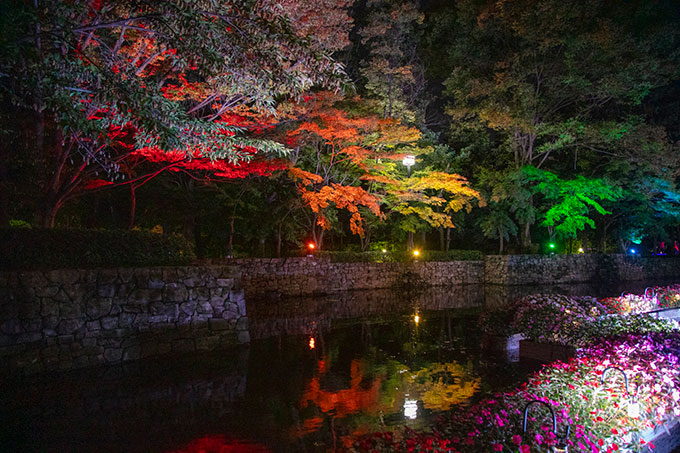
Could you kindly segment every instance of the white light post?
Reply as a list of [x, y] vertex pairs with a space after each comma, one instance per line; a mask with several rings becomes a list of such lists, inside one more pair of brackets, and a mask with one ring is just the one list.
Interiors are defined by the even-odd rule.
[[403, 165], [407, 167], [408, 177], [410, 177], [410, 169], [415, 163], [415, 156], [411, 155], [408, 155], [404, 157], [402, 161]]

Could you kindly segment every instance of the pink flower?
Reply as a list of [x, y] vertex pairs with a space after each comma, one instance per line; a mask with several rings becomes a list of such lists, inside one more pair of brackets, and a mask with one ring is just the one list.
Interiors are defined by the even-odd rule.
[[515, 445], [520, 445], [522, 440], [520, 435], [514, 435], [512, 438], [513, 443], [517, 444]]
[[538, 445], [541, 445], [544, 439], [543, 436], [538, 433], [535, 434], [535, 439]]
[[501, 451], [503, 450], [503, 446], [500, 444], [494, 444], [494, 451]]
[[521, 445], [520, 448], [520, 453], [530, 453], [530, 447], [527, 445]]

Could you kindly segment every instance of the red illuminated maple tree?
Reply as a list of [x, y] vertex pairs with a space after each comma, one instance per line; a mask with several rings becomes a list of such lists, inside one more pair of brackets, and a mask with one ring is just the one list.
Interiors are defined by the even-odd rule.
[[[226, 124], [220, 120], [239, 105], [272, 110], [280, 97], [295, 97], [316, 85], [339, 88], [344, 81], [343, 67], [333, 61], [322, 40], [307, 39], [302, 16], [288, 15], [275, 0], [254, 1], [187, 2], [176, 0], [158, 2], [154, 0], [126, 1], [97, 0], [77, 2], [47, 0], [39, 2], [10, 2], [7, 13], [16, 20], [6, 32], [4, 43], [11, 43], [0, 62], [2, 100], [25, 112], [32, 132], [35, 151], [50, 166], [44, 188], [42, 224], [52, 227], [57, 212], [64, 203], [87, 189], [102, 188], [105, 180], [114, 180], [133, 150], [156, 148], [172, 153], [186, 153], [191, 158], [223, 158], [232, 163], [252, 157], [252, 147], [263, 153], [286, 154], [281, 144], [254, 137], [238, 125]], [[127, 133], [130, 141], [119, 140], [118, 133]], [[26, 38], [27, 29], [34, 35]]]

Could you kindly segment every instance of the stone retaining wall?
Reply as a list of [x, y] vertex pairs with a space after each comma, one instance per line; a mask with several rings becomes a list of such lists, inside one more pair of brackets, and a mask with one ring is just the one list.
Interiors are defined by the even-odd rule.
[[632, 257], [620, 255], [568, 255], [540, 256], [516, 255], [512, 256], [487, 256], [485, 261], [382, 263], [332, 263], [326, 258], [253, 259], [231, 260], [225, 265], [137, 269], [0, 272], [0, 365], [6, 373], [78, 368], [106, 363], [114, 363], [167, 353], [206, 350], [249, 341], [248, 324], [242, 287], [247, 297], [260, 298], [274, 295], [293, 296], [327, 294], [359, 289], [449, 287], [486, 284], [513, 285], [541, 285], [642, 280], [680, 279], [680, 259], [675, 257]]
[[230, 266], [207, 266], [202, 267], [6, 272], [0, 273], [0, 365], [4, 374], [31, 373], [52, 370], [66, 370], [102, 364], [114, 364], [146, 357], [176, 352], [188, 352], [211, 349], [249, 341], [245, 301], [239, 282], [238, 270]]
[[331, 263], [328, 258], [309, 257], [303, 258], [269, 259], [232, 259], [228, 263], [239, 266], [242, 275], [241, 282], [247, 297], [258, 297], [270, 294], [290, 296], [324, 294], [349, 290], [393, 288], [409, 286], [454, 286], [464, 284], [478, 284], [483, 281], [484, 265], [483, 261], [424, 262], [398, 263]]
[[548, 284], [599, 281], [606, 282], [644, 280], [653, 281], [663, 279], [680, 278], [680, 258], [663, 256], [641, 257], [643, 256], [587, 254], [588, 255], [553, 255], [549, 256], [527, 255], [487, 256], [485, 260], [485, 283], [492, 284], [524, 285], [531, 284]]
[[663, 279], [680, 278], [680, 257], [638, 257], [622, 255], [508, 255], [504, 256], [490, 255], [483, 261], [384, 263], [331, 263], [329, 259], [316, 257], [277, 259], [241, 259], [229, 260], [230, 264], [238, 265], [242, 272], [242, 284], [247, 297], [260, 297], [273, 294], [288, 296], [323, 294], [355, 289], [375, 289], [414, 286], [454, 286], [463, 284], [540, 285], [568, 284], [583, 282], [609, 282], [642, 280], [655, 281]]

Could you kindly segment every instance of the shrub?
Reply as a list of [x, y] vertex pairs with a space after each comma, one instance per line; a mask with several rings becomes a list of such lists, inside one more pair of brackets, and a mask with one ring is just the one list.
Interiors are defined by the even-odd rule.
[[570, 344], [583, 334], [582, 327], [595, 321], [598, 316], [610, 313], [609, 309], [591, 297], [578, 297], [553, 294], [536, 294], [522, 298], [504, 306], [489, 311], [483, 315], [480, 321], [482, 330], [489, 334], [506, 336], [515, 333], [521, 333], [528, 339], [540, 342], [554, 342], [564, 344]]
[[583, 324], [574, 337], [570, 339], [569, 344], [580, 347], [591, 343], [599, 338], [614, 337], [625, 333], [636, 334], [642, 334], [655, 332], [660, 333], [669, 333], [678, 330], [678, 323], [674, 321], [661, 318], [661, 319], [656, 318], [647, 314], [629, 314], [627, 315], [617, 315], [603, 316], [591, 323]]
[[68, 230], [58, 229], [24, 228], [18, 229], [0, 229], [0, 269], [44, 269], [168, 265], [186, 264], [196, 258], [191, 243], [179, 235], [165, 236], [143, 231], [89, 230]]

